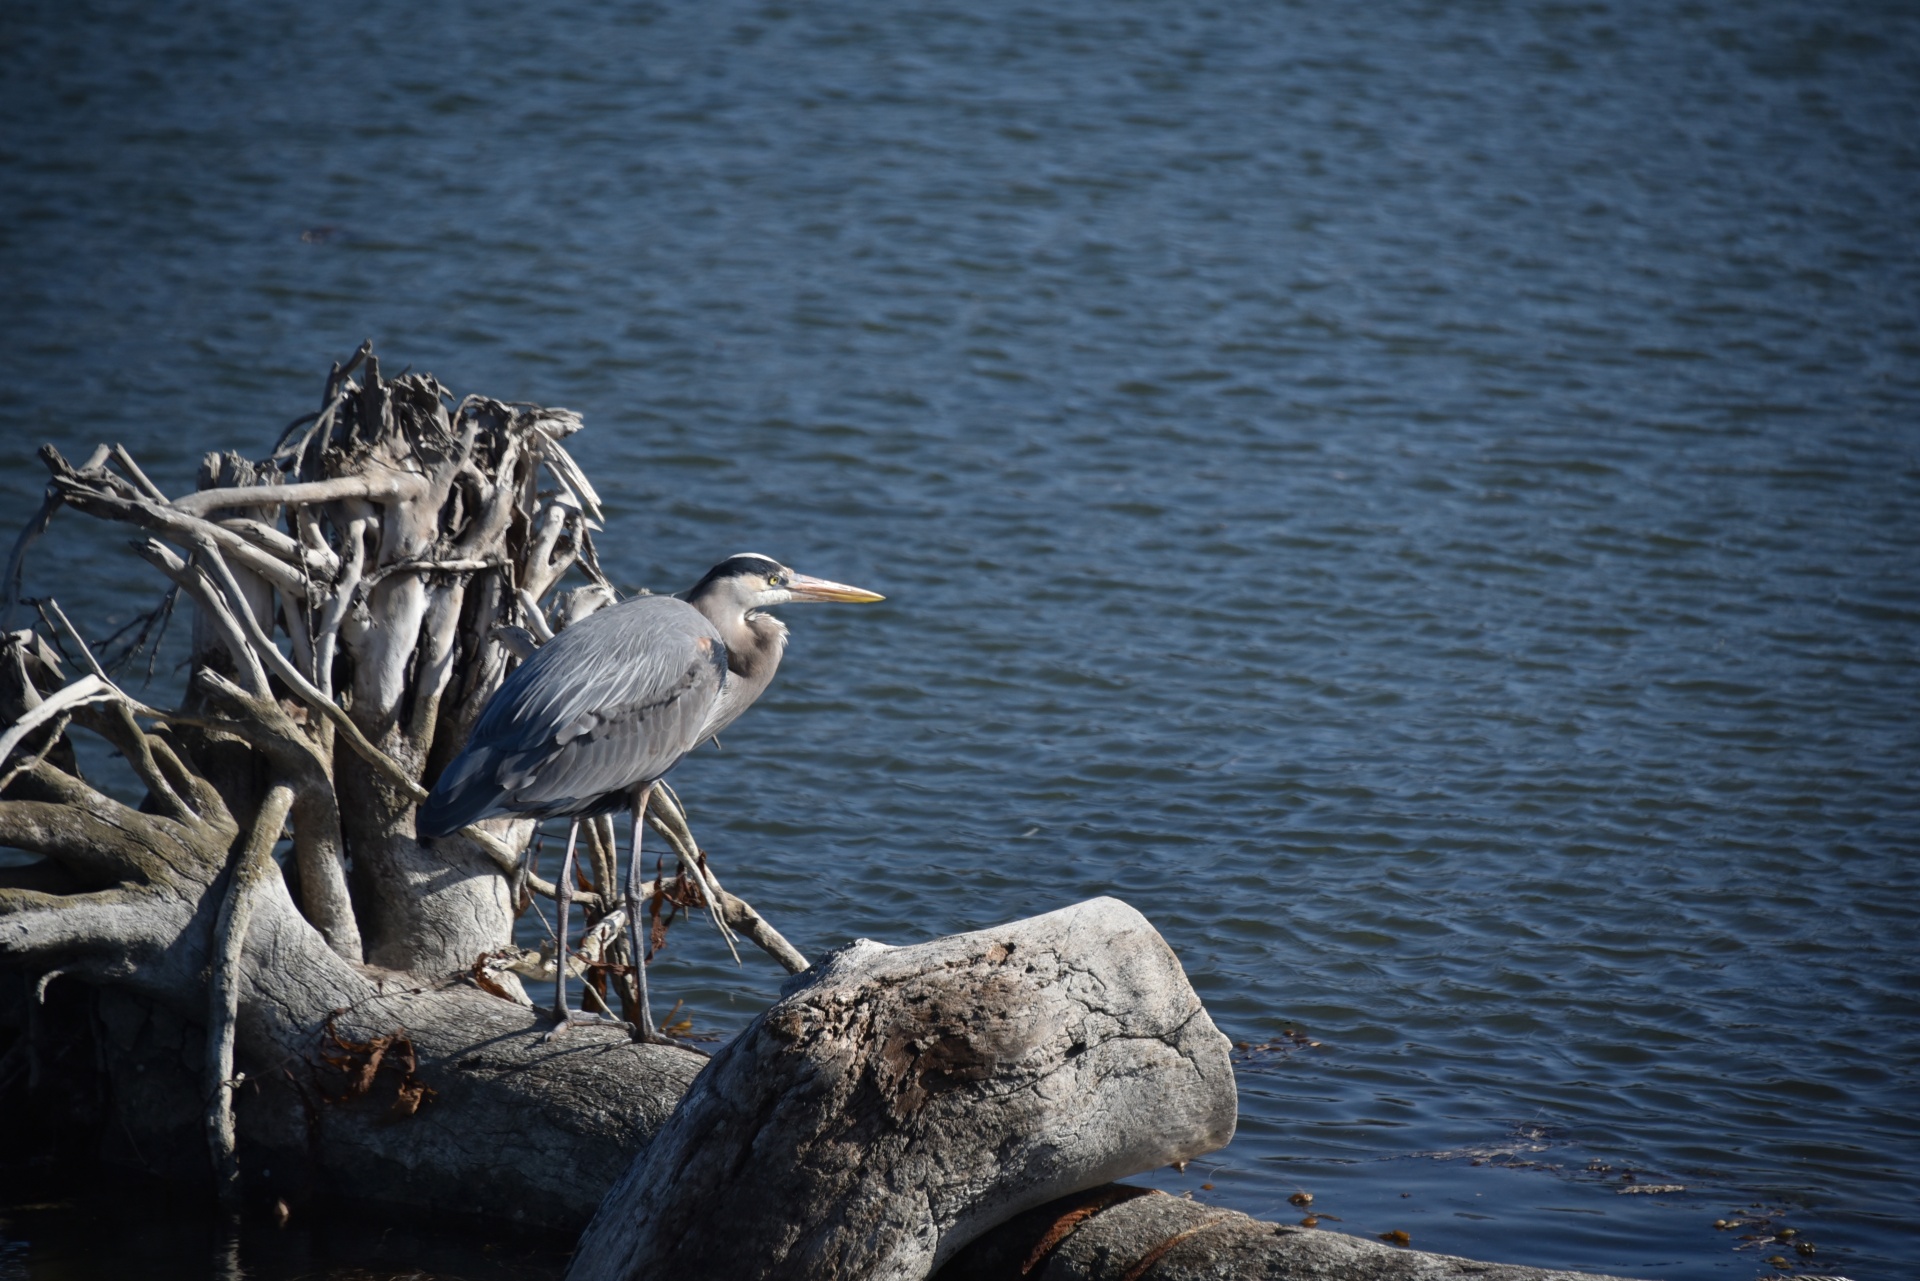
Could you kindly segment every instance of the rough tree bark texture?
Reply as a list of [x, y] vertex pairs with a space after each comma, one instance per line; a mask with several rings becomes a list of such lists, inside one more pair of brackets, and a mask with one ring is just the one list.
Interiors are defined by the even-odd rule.
[[992, 1224], [1056, 1195], [1219, 1148], [1232, 1137], [1236, 1103], [1228, 1041], [1211, 1023], [1170, 949], [1138, 912], [1115, 899], [1099, 899], [1023, 921], [901, 949], [863, 941], [832, 955], [718, 1055], [647, 1151], [609, 1194], [577, 1251], [569, 1281], [617, 1281], [667, 1275], [733, 1278], [919, 1278]]
[[[386, 380], [366, 347], [327, 377], [320, 409], [293, 422], [267, 460], [210, 454], [193, 493], [170, 499], [120, 446], [103, 446], [77, 467], [47, 447], [48, 495], [8, 562], [3, 589], [12, 615], [28, 547], [62, 508], [120, 525], [194, 617], [190, 670], [178, 708], [155, 708], [127, 694], [54, 601], [40, 601], [41, 630], [0, 631], [0, 842], [42, 856], [42, 863], [0, 874], [0, 961], [31, 976], [25, 1025], [0, 1026], [0, 1090], [18, 1087], [17, 1063], [41, 1061], [34, 1015], [54, 978], [115, 989], [102, 1039], [139, 1023], [141, 1007], [172, 1029], [198, 1026], [204, 1039], [185, 1098], [217, 1183], [231, 1197], [267, 1169], [351, 1196], [576, 1228], [705, 1061], [692, 1051], [630, 1046], [617, 1031], [582, 1030], [551, 1046], [505, 961], [517, 899], [554, 890], [517, 859], [532, 825], [500, 822], [427, 844], [413, 836], [413, 808], [516, 659], [512, 637], [538, 637], [612, 597], [591, 552], [598, 500], [560, 442], [581, 425], [573, 413], [449, 394], [426, 374]], [[137, 805], [111, 798], [83, 777], [69, 735], [80, 729], [104, 739], [132, 768], [147, 793]], [[792, 969], [805, 961], [743, 902], [725, 895], [720, 912]], [[593, 886], [582, 893], [590, 925], [613, 907]], [[546, 604], [570, 569], [588, 586]], [[145, 1117], [113, 1129], [158, 1134]], [[682, 824], [673, 848], [697, 857]], [[671, 888], [676, 901], [698, 903], [683, 881]]]
[[1407, 1249], [1328, 1230], [1281, 1225], [1139, 1187], [1108, 1185], [1057, 1200], [1007, 1221], [960, 1252], [937, 1275], [937, 1281], [1251, 1281], [1622, 1281], [1600, 1275], [1488, 1263]]

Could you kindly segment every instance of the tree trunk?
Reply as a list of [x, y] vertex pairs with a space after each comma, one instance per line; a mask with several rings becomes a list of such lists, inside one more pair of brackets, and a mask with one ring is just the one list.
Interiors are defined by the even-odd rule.
[[1234, 1131], [1235, 1097], [1228, 1040], [1214, 1028], [1170, 949], [1138, 912], [1115, 899], [1099, 899], [1024, 921], [897, 950], [864, 940], [832, 955], [716, 1057], [660, 1135], [608, 1195], [580, 1246], [568, 1281], [618, 1281], [664, 1275], [752, 1278], [921, 1278], [987, 1227], [1055, 1196], [1221, 1147]]

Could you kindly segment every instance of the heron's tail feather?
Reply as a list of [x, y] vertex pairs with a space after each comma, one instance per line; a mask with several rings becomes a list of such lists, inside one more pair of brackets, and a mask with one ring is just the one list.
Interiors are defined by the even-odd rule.
[[513, 812], [501, 804], [502, 792], [495, 778], [495, 753], [487, 748], [462, 752], [444, 771], [416, 814], [416, 832], [421, 837], [444, 837], [476, 821]]

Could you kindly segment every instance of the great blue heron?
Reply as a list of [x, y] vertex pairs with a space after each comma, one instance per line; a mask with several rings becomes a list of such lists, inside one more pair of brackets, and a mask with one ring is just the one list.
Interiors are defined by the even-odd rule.
[[565, 959], [572, 872], [580, 819], [630, 809], [632, 831], [626, 892], [629, 936], [644, 1038], [657, 1039], [648, 1007], [638, 901], [642, 823], [654, 784], [686, 754], [730, 724], [766, 690], [789, 640], [786, 626], [762, 610], [787, 603], [815, 601], [868, 602], [884, 599], [876, 593], [796, 573], [766, 556], [739, 553], [714, 566], [684, 597], [643, 596], [604, 608], [565, 628], [509, 675], [482, 713], [461, 753], [444, 770], [417, 815], [416, 830], [424, 837], [444, 836], [481, 819], [504, 816], [572, 819], [559, 881], [555, 1014], [562, 1028], [579, 1019], [567, 1006]]

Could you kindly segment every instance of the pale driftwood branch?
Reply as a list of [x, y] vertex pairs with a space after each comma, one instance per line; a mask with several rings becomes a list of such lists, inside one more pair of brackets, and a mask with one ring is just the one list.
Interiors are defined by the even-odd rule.
[[563, 437], [579, 430], [582, 423], [578, 415], [566, 410], [548, 410], [531, 423], [532, 430], [543, 440], [542, 457], [559, 481], [577, 495], [587, 516], [598, 523], [604, 519], [599, 497], [584, 473], [559, 441]]
[[327, 603], [314, 634], [314, 677], [317, 687], [331, 700], [333, 692], [333, 662], [341, 628], [361, 585], [365, 562], [365, 547], [368, 517], [357, 516], [349, 520], [344, 538], [344, 560], [331, 598]]
[[311, 740], [276, 701], [256, 698], [218, 674], [205, 669], [195, 674], [195, 684], [206, 696], [230, 710], [234, 718], [219, 725], [259, 748], [293, 791], [292, 817], [295, 869], [299, 880], [303, 913], [337, 954], [354, 963], [363, 959], [363, 942], [348, 890], [345, 846], [337, 801], [331, 785], [331, 756], [326, 747]]
[[476, 558], [501, 545], [519, 507], [519, 486], [516, 482], [525, 448], [523, 437], [515, 435], [508, 438], [496, 470], [496, 479], [483, 482], [488, 492], [482, 515], [454, 549], [454, 555], [461, 558]]
[[516, 594], [527, 622], [528, 629], [540, 644], [544, 644], [552, 640], [555, 633], [539, 606], [536, 598], [523, 587], [518, 589]]
[[138, 949], [153, 942], [139, 926], [135, 895], [121, 888], [73, 896], [0, 888], [0, 958], [13, 962], [53, 964], [94, 979], [126, 974]]
[[349, 476], [326, 480], [278, 485], [247, 486], [202, 490], [175, 500], [172, 507], [193, 517], [224, 507], [252, 507], [270, 505], [321, 504], [349, 499], [360, 499], [381, 503], [409, 501], [425, 493], [429, 479], [416, 473], [386, 470], [374, 475]]
[[142, 527], [184, 543], [210, 539], [220, 550], [282, 592], [304, 599], [307, 587], [305, 575], [220, 524], [181, 512], [175, 506], [101, 492], [77, 474], [55, 473], [54, 484], [69, 505], [96, 516]]
[[220, 1200], [230, 1209], [238, 1208], [240, 1191], [232, 1101], [235, 1088], [234, 1049], [239, 1002], [239, 969], [258, 883], [274, 871], [271, 853], [291, 809], [293, 790], [282, 783], [269, 789], [247, 840], [233, 860], [229, 884], [217, 919], [208, 1005], [208, 1046], [205, 1071], [208, 1100], [205, 1121]]
[[1214, 1028], [1171, 951], [1139, 913], [1115, 899], [1098, 899], [1021, 922], [898, 949], [863, 941], [830, 956], [715, 1056], [663, 1130], [609, 1193], [576, 1251], [568, 1281], [630, 1281], [663, 1276], [918, 1281], [991, 1225], [1058, 1196], [1219, 1148], [1234, 1132], [1235, 1096], [1228, 1040]]
[[97, 675], [89, 674], [43, 698], [0, 736], [0, 760], [6, 759], [26, 736], [39, 726], [82, 705], [93, 703], [115, 701], [121, 697], [111, 684]]
[[269, 689], [266, 673], [223, 595], [200, 566], [189, 563], [155, 539], [133, 544], [137, 553], [188, 593], [219, 635], [238, 673], [257, 697], [267, 697]]
[[22, 529], [10, 552], [5, 571], [4, 581], [0, 581], [0, 590], [5, 591], [4, 613], [0, 615], [0, 631], [12, 631], [15, 612], [19, 599], [25, 556], [32, 545], [48, 528], [52, 518], [64, 501], [58, 489], [50, 488], [37, 511]]
[[140, 491], [153, 501], [164, 503], [169, 501], [161, 490], [148, 477], [135, 461], [123, 445], [115, 443], [111, 448], [110, 457], [126, 474]]
[[728, 924], [768, 954], [790, 974], [797, 974], [808, 968], [809, 963], [806, 957], [748, 903], [727, 891], [716, 883], [715, 887]]
[[54, 718], [53, 725], [43, 745], [31, 756], [24, 757], [6, 769], [5, 773], [0, 775], [0, 795], [4, 795], [8, 787], [17, 777], [40, 767], [59, 743], [71, 719], [70, 713], [61, 713]]
[[545, 596], [549, 589], [562, 578], [573, 563], [575, 555], [571, 552], [555, 557], [555, 550], [569, 523], [569, 511], [557, 504], [549, 504], [540, 512], [519, 569], [519, 580], [524, 591], [535, 599]]
[[321, 540], [318, 544], [301, 542], [269, 524], [255, 518], [235, 517], [217, 521], [220, 526], [254, 542], [259, 548], [324, 583], [333, 579], [339, 568], [338, 556]]
[[538, 649], [540, 643], [528, 629], [510, 624], [498, 624], [491, 631], [489, 637], [516, 659], [524, 661]]
[[439, 717], [440, 703], [452, 678], [459, 650], [458, 635], [466, 597], [466, 581], [460, 580], [444, 586], [434, 593], [420, 631], [419, 649], [412, 674], [412, 708], [406, 732], [417, 752], [423, 755], [430, 750]]
[[770, 955], [790, 973], [798, 973], [808, 968], [809, 961], [748, 903], [726, 891], [708, 865], [692, 835], [683, 805], [671, 787], [662, 782], [656, 785], [647, 817], [648, 825], [668, 840], [682, 864], [698, 868], [708, 884], [712, 903], [727, 926], [745, 936]]
[[236, 614], [251, 643], [252, 650], [300, 698], [331, 721], [356, 753], [417, 801], [424, 800], [427, 794], [407, 771], [368, 740], [350, 716], [299, 673], [270, 639], [247, 607], [244, 596], [216, 547], [204, 541], [199, 548], [212, 565], [217, 585], [224, 591], [229, 606], [237, 606]]
[[[711, 921], [727, 946], [736, 964], [741, 964], [734, 933], [726, 919], [716, 881], [711, 879], [704, 866], [704, 860], [685, 825], [683, 812], [678, 823], [680, 830], [669, 838], [674, 845], [681, 865], [692, 876]], [[663, 827], [656, 824], [656, 830], [671, 831], [673, 823]]]

